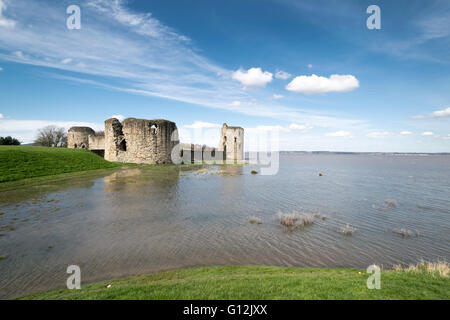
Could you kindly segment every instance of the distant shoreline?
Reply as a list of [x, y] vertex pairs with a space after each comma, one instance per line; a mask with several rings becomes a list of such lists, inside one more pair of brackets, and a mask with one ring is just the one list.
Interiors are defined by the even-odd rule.
[[[450, 152], [445, 153], [445, 152], [438, 153], [410, 152], [355, 152], [335, 151], [279, 151], [280, 154], [323, 154], [346, 155], [407, 155], [426, 156], [437, 155], [450, 156]], [[257, 151], [251, 151], [250, 153], [259, 152]], [[244, 154], [249, 155], [249, 151]]]

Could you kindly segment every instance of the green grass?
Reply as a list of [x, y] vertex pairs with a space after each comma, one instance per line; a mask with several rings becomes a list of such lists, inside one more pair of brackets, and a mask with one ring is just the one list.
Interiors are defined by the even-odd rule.
[[368, 275], [363, 271], [352, 269], [317, 269], [249, 266], [228, 266], [224, 267], [204, 267], [183, 269], [126, 279], [104, 282], [82, 286], [81, 290], [58, 290], [29, 296], [23, 299], [81, 299], [85, 300], [96, 299], [238, 299], [348, 299], [450, 299], [450, 280], [437, 275], [424, 272], [382, 271], [380, 290], [369, 290], [366, 286]]
[[76, 172], [115, 168], [124, 164], [113, 163], [109, 162], [89, 151], [85, 150], [78, 150], [62, 148], [31, 147], [19, 146], [0, 146], [0, 184], [2, 183], [34, 178], [64, 174]]

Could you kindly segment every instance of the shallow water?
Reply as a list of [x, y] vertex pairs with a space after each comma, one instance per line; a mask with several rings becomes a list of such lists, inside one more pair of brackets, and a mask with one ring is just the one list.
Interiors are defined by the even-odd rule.
[[[94, 175], [0, 192], [0, 256], [8, 255], [6, 259], [0, 261], [0, 298], [12, 298], [44, 290], [65, 287], [67, 277], [66, 270], [69, 265], [80, 265], [83, 283], [189, 266], [227, 264], [365, 268], [374, 262], [389, 267], [397, 263], [415, 263], [422, 258], [426, 260], [450, 259], [450, 156], [301, 154], [281, 155], [279, 173], [274, 176], [251, 175], [254, 166], [211, 166], [206, 169], [193, 171], [128, 169], [101, 175]], [[295, 212], [316, 215], [315, 223], [289, 231], [281, 225], [277, 214]], [[347, 224], [357, 230], [352, 235], [343, 235], [342, 230]], [[258, 217], [263, 224], [250, 224], [250, 216]]]

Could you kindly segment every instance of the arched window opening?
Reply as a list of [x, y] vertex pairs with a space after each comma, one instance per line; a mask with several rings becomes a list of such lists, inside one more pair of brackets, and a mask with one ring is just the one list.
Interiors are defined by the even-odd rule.
[[153, 135], [156, 135], [158, 131], [158, 126], [154, 124], [154, 125], [151, 126], [150, 130]]

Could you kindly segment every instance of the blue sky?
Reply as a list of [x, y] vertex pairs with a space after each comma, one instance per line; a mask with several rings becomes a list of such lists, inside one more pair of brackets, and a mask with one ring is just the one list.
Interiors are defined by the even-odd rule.
[[[73, 125], [89, 125], [99, 130], [104, 120], [112, 116], [146, 118], [165, 118], [177, 122], [182, 141], [217, 145], [221, 123], [245, 127], [248, 150], [257, 148], [256, 141], [273, 134], [279, 137], [279, 149], [285, 150], [375, 151], [394, 152], [450, 152], [450, 1], [324, 1], [251, 0], [115, 1], [111, 0], [61, 1], [0, 0], [0, 136], [13, 135], [25, 142], [32, 141], [38, 129], [51, 123], [67, 128]], [[66, 8], [73, 3], [81, 7], [81, 30], [68, 30]], [[368, 5], [377, 4], [381, 10], [381, 30], [369, 30], [366, 25]]]

